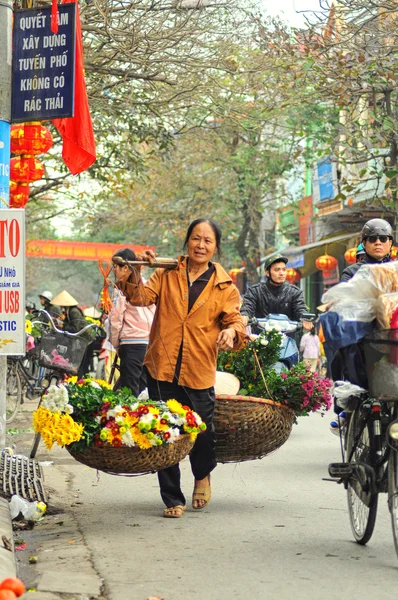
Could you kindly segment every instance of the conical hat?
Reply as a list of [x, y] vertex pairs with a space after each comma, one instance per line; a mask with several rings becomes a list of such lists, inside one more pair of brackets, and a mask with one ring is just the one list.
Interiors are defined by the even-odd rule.
[[92, 307], [88, 307], [83, 310], [83, 314], [88, 317], [90, 317], [96, 319], [100, 318], [102, 313], [93, 306]]
[[65, 290], [61, 291], [56, 297], [54, 297], [51, 303], [51, 304], [55, 305], [68, 307], [71, 306], [76, 306], [78, 305], [78, 301], [77, 301]]
[[217, 371], [216, 374], [215, 389], [215, 393], [217, 394], [236, 395], [240, 388], [240, 382], [237, 377], [230, 373], [223, 372]]

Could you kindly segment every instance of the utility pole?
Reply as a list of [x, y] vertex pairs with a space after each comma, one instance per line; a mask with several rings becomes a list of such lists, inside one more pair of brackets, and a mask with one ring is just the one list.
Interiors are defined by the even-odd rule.
[[[10, 148], [11, 97], [12, 57], [12, 0], [0, 0], [0, 208], [7, 208], [9, 203], [9, 188]], [[6, 388], [7, 356], [0, 356], [0, 449], [4, 447], [6, 443]]]

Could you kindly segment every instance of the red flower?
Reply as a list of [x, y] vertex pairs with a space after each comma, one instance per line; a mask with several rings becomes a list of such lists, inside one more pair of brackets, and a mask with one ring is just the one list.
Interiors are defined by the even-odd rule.
[[138, 413], [141, 414], [148, 414], [149, 412], [149, 408], [145, 406], [142, 406], [138, 408]]
[[120, 447], [122, 444], [122, 440], [120, 438], [116, 438], [112, 441], [112, 445], [118, 447]]
[[165, 425], [169, 424], [168, 423], [167, 419], [163, 418], [160, 420], [160, 424]]
[[166, 432], [163, 434], [163, 438], [166, 440], [170, 438], [171, 436], [172, 435], [168, 432]]

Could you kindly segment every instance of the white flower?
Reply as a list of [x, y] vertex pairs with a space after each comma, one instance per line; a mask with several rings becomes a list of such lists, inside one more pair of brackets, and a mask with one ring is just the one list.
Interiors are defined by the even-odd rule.
[[92, 387], [99, 389], [101, 389], [101, 387], [97, 382], [93, 381], [91, 381], [89, 385]]
[[72, 414], [74, 410], [73, 406], [69, 404], [66, 404], [66, 405], [64, 410], [66, 414]]
[[260, 343], [261, 345], [266, 346], [269, 344], [268, 340], [262, 339], [261, 338]]
[[176, 439], [180, 437], [180, 430], [177, 428], [173, 428], [168, 430], [170, 434], [170, 438], [167, 441], [167, 443], [173, 443]]
[[131, 435], [131, 433], [129, 429], [127, 429], [125, 433], [121, 435], [121, 438], [124, 445], [131, 447], [135, 446], [135, 443]]
[[140, 420], [141, 423], [150, 424], [154, 418], [154, 415], [151, 413], [146, 413], [148, 414], [141, 415]]

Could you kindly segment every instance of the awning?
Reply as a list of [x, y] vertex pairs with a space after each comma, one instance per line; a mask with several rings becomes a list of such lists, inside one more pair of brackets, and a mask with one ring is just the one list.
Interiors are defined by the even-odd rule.
[[358, 239], [359, 233], [346, 233], [326, 238], [322, 240], [301, 246], [289, 246], [274, 252], [261, 259], [261, 264], [273, 256], [280, 254], [285, 255], [290, 258], [292, 263], [297, 265], [297, 259], [303, 254], [303, 259], [302, 264], [298, 267], [303, 277], [306, 277], [316, 272], [315, 260], [321, 255], [327, 253], [332, 256], [339, 258], [343, 255], [347, 248], [347, 242], [352, 239], [351, 245], [355, 245], [356, 240]]

